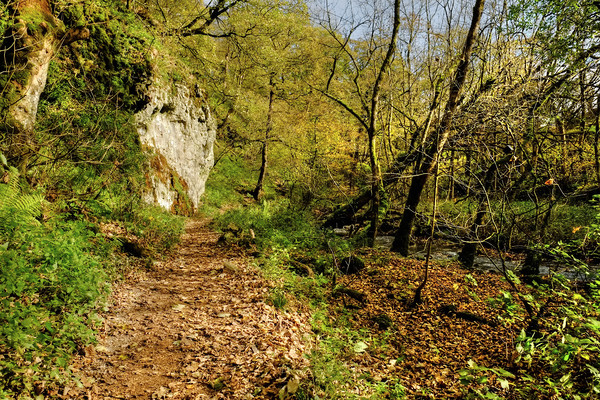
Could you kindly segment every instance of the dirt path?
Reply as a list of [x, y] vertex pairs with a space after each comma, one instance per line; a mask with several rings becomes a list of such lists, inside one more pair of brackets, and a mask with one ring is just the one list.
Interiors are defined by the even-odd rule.
[[172, 256], [139, 279], [115, 287], [109, 312], [104, 315], [104, 327], [98, 345], [88, 347], [86, 356], [76, 361], [74, 367], [82, 377], [83, 389], [65, 389], [65, 398], [92, 399], [229, 399], [275, 398], [283, 387], [295, 388], [297, 376], [306, 368], [304, 335], [308, 332], [306, 317], [297, 313], [280, 311], [266, 303], [271, 287], [238, 249], [217, 245], [218, 235], [207, 228], [205, 220], [189, 220], [180, 245]]

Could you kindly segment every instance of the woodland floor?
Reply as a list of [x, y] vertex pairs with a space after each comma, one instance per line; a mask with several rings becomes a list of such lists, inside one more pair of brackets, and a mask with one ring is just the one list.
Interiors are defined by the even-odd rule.
[[[423, 303], [414, 307], [407, 306], [412, 300], [416, 288], [424, 276], [424, 261], [402, 258], [392, 253], [364, 249], [360, 256], [366, 261], [367, 267], [358, 274], [341, 277], [338, 283], [365, 294], [365, 299], [361, 302], [344, 295], [331, 299], [330, 304], [333, 313], [345, 318], [348, 310], [354, 310], [350, 315], [351, 325], [382, 333], [381, 326], [381, 316], [388, 316], [388, 345], [380, 348], [375, 358], [354, 359], [367, 377], [373, 382], [392, 380], [398, 381], [405, 389], [404, 394], [408, 399], [464, 399], [476, 388], [478, 384], [464, 385], [460, 382], [460, 371], [467, 368], [470, 360], [480, 366], [507, 369], [518, 373], [521, 366], [516, 362], [515, 340], [523, 325], [522, 315], [516, 311], [513, 322], [499, 321], [497, 317], [503, 314], [502, 306], [488, 300], [500, 296], [502, 291], [511, 292], [510, 287], [497, 273], [470, 271], [461, 268], [457, 262], [431, 263], [427, 285], [423, 293]], [[488, 380], [485, 385], [490, 391], [510, 397], [493, 374], [486, 373]]]
[[243, 251], [233, 246], [217, 246], [218, 234], [207, 229], [207, 220], [189, 220], [180, 245], [168, 260], [156, 264], [152, 270], [116, 286], [108, 312], [103, 315], [104, 322], [98, 345], [87, 347], [85, 356], [76, 360], [72, 368], [81, 376], [83, 388], [66, 388], [63, 397], [88, 400], [129, 399], [218, 399], [277, 398], [280, 390], [301, 375], [307, 364], [304, 354], [307, 341], [303, 336], [311, 330], [307, 325], [307, 315], [280, 312], [265, 302], [271, 286], [249, 262]]
[[[66, 388], [61, 398], [94, 400], [123, 399], [276, 399], [284, 387], [297, 387], [299, 381], [318, 378], [310, 372], [306, 356], [314, 347], [311, 343], [320, 338], [318, 325], [311, 326], [309, 313], [292, 310], [281, 311], [267, 303], [274, 284], [264, 279], [241, 248], [218, 244], [219, 235], [208, 228], [206, 220], [189, 220], [180, 245], [172, 255], [149, 270], [116, 286], [97, 345], [88, 347], [85, 355], [75, 360], [72, 368], [81, 378], [82, 388]], [[362, 332], [365, 349], [351, 342], [338, 354], [356, 379], [342, 385], [345, 392], [374, 399], [397, 398], [385, 391], [373, 398], [373, 389], [379, 382], [398, 382], [409, 399], [463, 399], [470, 389], [459, 383], [459, 373], [472, 359], [479, 365], [519, 370], [515, 363], [514, 340], [520, 329], [518, 318], [512, 326], [500, 323], [495, 317], [502, 311], [486, 301], [508, 288], [498, 275], [465, 271], [450, 263], [433, 265], [422, 305], [412, 308], [406, 306], [422, 275], [424, 262], [402, 258], [387, 252], [364, 250], [360, 254], [367, 266], [357, 274], [340, 277], [336, 283], [364, 293], [363, 302], [343, 294], [329, 298], [330, 324], [349, 325]], [[487, 385], [502, 390], [492, 375]], [[383, 314], [389, 327], [381, 325]]]

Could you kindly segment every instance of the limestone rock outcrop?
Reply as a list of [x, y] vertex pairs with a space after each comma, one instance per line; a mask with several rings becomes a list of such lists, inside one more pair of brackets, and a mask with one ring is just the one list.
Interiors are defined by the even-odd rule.
[[204, 94], [200, 89], [181, 84], [161, 85], [154, 83], [149, 87], [147, 94], [147, 103], [143, 109], [136, 114], [136, 125], [142, 146], [149, 150], [152, 154], [146, 180], [145, 201], [158, 205], [170, 211], [189, 215], [197, 209], [201, 196], [204, 192], [206, 180], [214, 162], [213, 146], [216, 134], [216, 126]]

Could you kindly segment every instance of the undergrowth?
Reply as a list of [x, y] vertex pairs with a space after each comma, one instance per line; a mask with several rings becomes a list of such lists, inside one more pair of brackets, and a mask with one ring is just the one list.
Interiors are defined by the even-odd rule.
[[111, 246], [94, 232], [90, 224], [83, 221], [67, 221], [58, 217], [47, 223], [41, 222], [44, 203], [39, 191], [27, 192], [28, 188], [20, 179], [15, 169], [2, 166], [0, 170], [5, 176], [4, 183], [0, 184], [0, 192], [5, 194], [0, 205], [0, 318], [0, 397], [12, 398], [34, 394], [41, 397], [46, 386], [62, 382], [69, 377], [68, 362], [70, 355], [81, 349], [93, 340], [93, 329], [97, 321], [95, 311], [108, 292], [107, 272], [101, 261], [111, 250]]
[[122, 243], [105, 235], [100, 228], [101, 222], [110, 222], [123, 226], [147, 246], [149, 256], [157, 257], [176, 244], [182, 230], [182, 220], [153, 208], [142, 206], [139, 201], [126, 203], [132, 195], [120, 195], [122, 204], [130, 204], [129, 210], [113, 209], [102, 201], [102, 197], [119, 196], [119, 193], [105, 193], [94, 202], [60, 199], [50, 202], [46, 200], [46, 192], [41, 188], [33, 189], [19, 175], [16, 169], [8, 167], [5, 158], [0, 154], [0, 266], [0, 376], [0, 399], [41, 399], [51, 397], [57, 393], [60, 387], [76, 379], [69, 367], [69, 360], [73, 354], [82, 353], [85, 347], [95, 342], [95, 330], [101, 322], [97, 313], [104, 305], [112, 281], [119, 278], [122, 268], [128, 258], [120, 252]]
[[43, 226], [14, 226], [12, 238], [3, 237], [3, 248], [0, 252], [0, 262], [3, 266], [0, 279], [0, 344], [1, 354], [0, 367], [1, 373], [0, 387], [4, 395], [24, 393], [42, 394], [45, 387], [55, 383], [63, 383], [69, 376], [68, 361], [70, 356], [92, 342], [94, 337], [93, 329], [98, 321], [96, 310], [108, 292], [107, 273], [102, 261], [111, 247], [83, 222], [70, 222], [59, 221]]

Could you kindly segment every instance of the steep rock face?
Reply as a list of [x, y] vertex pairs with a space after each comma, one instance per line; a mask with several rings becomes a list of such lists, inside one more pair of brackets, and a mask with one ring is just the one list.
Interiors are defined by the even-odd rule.
[[198, 89], [190, 89], [187, 85], [178, 84], [168, 87], [162, 87], [154, 83], [148, 90], [148, 103], [136, 116], [137, 128], [142, 145], [153, 152], [147, 177], [147, 186], [145, 196], [147, 202], [159, 205], [168, 210], [184, 214], [190, 214], [194, 212], [205, 189], [205, 183], [214, 161], [213, 146], [216, 134], [215, 123], [203, 93]]

